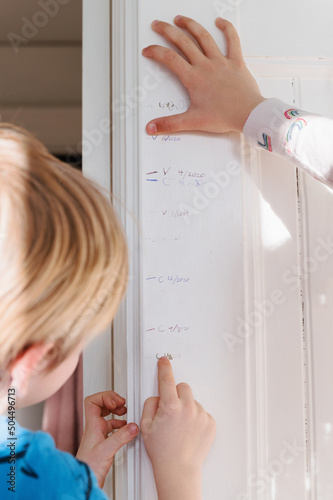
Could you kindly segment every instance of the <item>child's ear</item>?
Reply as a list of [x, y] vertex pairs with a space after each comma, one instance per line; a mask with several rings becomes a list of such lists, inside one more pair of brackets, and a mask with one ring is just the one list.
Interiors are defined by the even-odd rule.
[[23, 354], [19, 355], [13, 363], [10, 369], [12, 387], [16, 388], [19, 395], [22, 397], [25, 393], [28, 386], [29, 380], [46, 368], [49, 362], [47, 355], [54, 347], [54, 343], [37, 343], [28, 348]]

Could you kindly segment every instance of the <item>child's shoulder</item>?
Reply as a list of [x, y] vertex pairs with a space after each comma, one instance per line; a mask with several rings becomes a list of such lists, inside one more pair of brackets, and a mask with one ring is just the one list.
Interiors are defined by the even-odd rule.
[[[29, 498], [44, 499], [47, 491], [49, 498], [61, 498], [65, 500], [77, 499], [104, 500], [107, 498], [98, 485], [94, 474], [87, 464], [78, 460], [69, 453], [58, 450], [55, 446], [53, 438], [47, 433], [40, 431], [31, 431], [16, 425], [16, 439], [8, 439], [4, 431], [3, 418], [1, 417], [1, 424], [0, 464], [1, 476], [5, 477], [9, 473], [15, 472], [12, 477], [17, 499]], [[10, 483], [3, 482], [0, 486], [1, 498], [8, 498]]]

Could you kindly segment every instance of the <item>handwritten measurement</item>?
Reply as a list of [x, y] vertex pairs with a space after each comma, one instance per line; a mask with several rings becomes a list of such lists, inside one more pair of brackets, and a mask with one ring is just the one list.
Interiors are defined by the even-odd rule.
[[170, 283], [174, 285], [178, 283], [188, 283], [190, 280], [190, 278], [184, 278], [177, 275], [170, 275], [162, 276], [164, 275], [160, 276], [150, 277], [146, 278], [146, 280], [157, 280], [158, 284]]
[[168, 175], [169, 173], [173, 173], [174, 175], [179, 174], [177, 175], [184, 179], [187, 177], [192, 178], [197, 178], [201, 179], [206, 177], [206, 173], [204, 172], [195, 172], [188, 170], [179, 169], [171, 167], [167, 167], [169, 168], [163, 168], [159, 171], [160, 170], [155, 170], [150, 172], [146, 172], [146, 175], [149, 176], [153, 175], [155, 179], [155, 174], [162, 173], [164, 177]]
[[182, 217], [190, 216], [190, 214], [189, 210], [178, 210], [180, 209], [175, 210], [171, 210], [165, 209], [167, 210], [162, 210], [162, 214], [165, 216], [168, 215], [175, 218]]
[[166, 353], [157, 353], [156, 355], [156, 359], [160, 359], [162, 357], [167, 357], [170, 361], [176, 359], [180, 359], [181, 356], [180, 353], [176, 354]]
[[180, 179], [170, 178], [167, 178], [163, 179], [162, 184], [167, 187], [176, 186], [174, 185], [179, 185], [182, 187], [187, 187], [191, 186], [200, 187], [206, 184], [206, 182], [202, 180], [194, 179]]
[[153, 243], [158, 243], [164, 241], [177, 241], [181, 239], [180, 235], [176, 235], [168, 237], [157, 239], [159, 240], [149, 237], [145, 237], [145, 240], [150, 241]]
[[163, 136], [153, 135], [148, 137], [145, 139], [149, 140], [161, 142], [172, 142], [174, 143], [179, 142], [183, 139], [182, 138], [181, 136]]
[[199, 187], [206, 184], [205, 178], [207, 174], [202, 172], [197, 172], [169, 167], [170, 168], [163, 168], [160, 171], [156, 170], [146, 173], [146, 182], [160, 182], [163, 186], [169, 187], [175, 184], [183, 186], [181, 187], [194, 186]]
[[148, 334], [148, 332], [161, 333], [184, 333], [189, 331], [190, 330], [189, 326], [182, 326], [177, 323], [177, 324], [170, 326], [161, 325], [157, 327], [145, 330]]
[[186, 97], [188, 98], [181, 99], [175, 103], [174, 101], [159, 101], [158, 106], [161, 109], [165, 109], [171, 112], [176, 111], [184, 111], [188, 109], [190, 105], [191, 101], [190, 98]]

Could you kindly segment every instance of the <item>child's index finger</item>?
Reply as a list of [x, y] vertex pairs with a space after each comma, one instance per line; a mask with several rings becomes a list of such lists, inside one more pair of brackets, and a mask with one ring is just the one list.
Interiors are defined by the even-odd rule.
[[171, 364], [167, 357], [159, 358], [158, 365], [158, 383], [160, 400], [164, 402], [174, 402], [179, 399], [175, 381]]

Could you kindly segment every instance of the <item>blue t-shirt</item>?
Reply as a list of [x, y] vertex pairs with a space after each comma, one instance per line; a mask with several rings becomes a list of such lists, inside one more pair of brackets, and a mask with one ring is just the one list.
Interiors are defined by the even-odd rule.
[[21, 427], [15, 420], [15, 434], [11, 436], [8, 427], [8, 420], [6, 416], [0, 416], [0, 500], [8, 500], [31, 500], [59, 500], [107, 500], [106, 496], [98, 485], [96, 476], [87, 464], [74, 458], [71, 454], [56, 449], [53, 439], [49, 434], [41, 431], [34, 432]]

